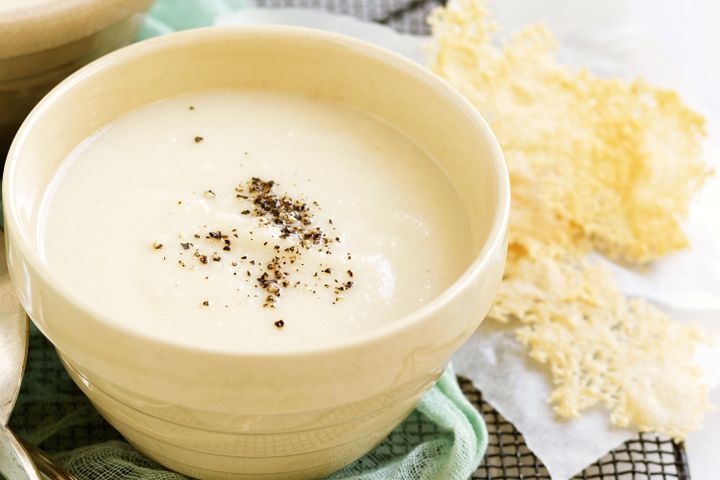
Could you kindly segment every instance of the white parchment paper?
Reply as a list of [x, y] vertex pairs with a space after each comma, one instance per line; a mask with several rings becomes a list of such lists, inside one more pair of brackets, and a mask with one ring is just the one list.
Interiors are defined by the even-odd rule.
[[[605, 410], [597, 409], [586, 413], [582, 418], [570, 421], [559, 421], [546, 401], [551, 390], [548, 374], [525, 356], [524, 350], [507, 327], [486, 321], [453, 359], [456, 371], [472, 380], [483, 393], [483, 397], [522, 432], [529, 448], [542, 460], [554, 480], [566, 480], [632, 436], [634, 432], [610, 426]], [[560, 42], [559, 59], [565, 63], [588, 68], [596, 74], [626, 77], [640, 75], [657, 84], [679, 90], [687, 98], [699, 98], [671, 65], [656, 39], [638, 23], [634, 22], [629, 2], [622, 0], [597, 1], [593, 0], [498, 0], [490, 2], [490, 10], [501, 26], [514, 31], [541, 19], [548, 25]], [[685, 229], [692, 243], [692, 248], [669, 256], [643, 272], [631, 271], [609, 263], [625, 293], [645, 297], [659, 304], [679, 320], [699, 322], [717, 329], [720, 325], [720, 179], [715, 177], [708, 184], [692, 207]], [[360, 21], [350, 17], [300, 9], [246, 10], [220, 16], [216, 24], [280, 24], [304, 26], [347, 34], [391, 49], [421, 63], [425, 61], [423, 46], [428, 38], [398, 34], [389, 28]], [[699, 353], [713, 384], [720, 382], [720, 350], [714, 349]], [[704, 110], [702, 104], [692, 105], [710, 118], [710, 137], [720, 146], [720, 112]], [[720, 171], [720, 153], [708, 150], [708, 158]], [[710, 479], [701, 474], [700, 480]]]
[[581, 418], [568, 422], [559, 422], [546, 399], [551, 391], [547, 374], [525, 355], [525, 348], [516, 341], [512, 329], [494, 322], [485, 322], [469, 341], [453, 356], [453, 364], [457, 372], [471, 379], [476, 387], [482, 391], [483, 398], [492, 405], [522, 433], [530, 450], [543, 461], [553, 479], [568, 479], [615, 447], [633, 436], [634, 432], [613, 427], [607, 422], [607, 412], [597, 409], [586, 412]]

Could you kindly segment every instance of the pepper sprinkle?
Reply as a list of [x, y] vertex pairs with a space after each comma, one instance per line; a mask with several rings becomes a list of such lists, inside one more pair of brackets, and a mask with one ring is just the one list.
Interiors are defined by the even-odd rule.
[[[275, 254], [266, 263], [258, 263], [252, 258], [248, 263], [253, 266], [257, 264], [261, 266], [261, 273], [254, 279], [256, 287], [264, 291], [263, 308], [274, 308], [282, 295], [284, 289], [304, 287], [308, 291], [315, 294], [317, 290], [309, 285], [298, 281], [292, 282], [288, 279], [295, 272], [300, 271], [296, 264], [303, 266], [302, 257], [303, 252], [313, 249], [332, 256], [331, 244], [340, 243], [339, 236], [329, 237], [325, 231], [314, 223], [314, 216], [309, 205], [304, 201], [276, 192], [278, 184], [274, 181], [253, 177], [246, 182], [235, 187], [235, 197], [246, 204], [250, 202], [251, 208], [243, 207], [239, 213], [257, 218], [258, 226], [277, 228], [280, 232], [280, 238], [293, 243], [284, 249], [279, 245], [268, 245], [268, 241], [262, 244]], [[203, 235], [197, 232], [192, 236], [196, 239], [205, 238], [209, 243], [218, 242], [218, 247], [227, 252], [232, 250], [230, 237], [238, 238], [235, 228], [230, 235], [220, 230], [209, 230]], [[333, 305], [341, 300], [344, 293], [353, 287], [355, 281], [335, 279], [332, 284], [323, 282], [322, 287], [333, 291]], [[179, 242], [183, 250], [195, 249], [193, 256], [198, 259], [200, 265], [208, 265], [210, 259], [219, 263], [223, 258], [215, 252], [205, 254], [191, 242]], [[327, 265], [313, 274], [313, 278], [318, 278], [318, 272], [326, 276], [333, 274], [333, 269]], [[217, 194], [210, 188], [202, 193], [207, 198], [216, 198]], [[279, 330], [284, 327], [285, 321], [281, 319], [273, 323]], [[151, 246], [156, 250], [162, 249], [163, 245], [155, 241]], [[348, 278], [354, 278], [354, 272], [349, 269], [345, 272]], [[246, 270], [247, 281], [251, 281], [252, 275], [250, 270]], [[248, 255], [241, 255], [240, 262], [248, 261]], [[203, 300], [202, 307], [210, 306], [209, 300]], [[194, 139], [196, 143], [202, 142], [204, 138], [199, 136]], [[327, 220], [330, 228], [334, 229], [332, 218]], [[238, 267], [238, 261], [231, 261], [232, 267]], [[180, 259], [179, 265], [185, 268], [185, 263]], [[313, 201], [312, 206], [320, 208], [318, 203]], [[347, 260], [352, 259], [351, 254], [347, 252]]]

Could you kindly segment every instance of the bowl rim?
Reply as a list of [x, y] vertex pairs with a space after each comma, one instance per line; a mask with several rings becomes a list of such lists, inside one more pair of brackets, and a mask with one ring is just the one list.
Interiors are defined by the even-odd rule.
[[[161, 346], [168, 346], [181, 350], [253, 358], [290, 357], [328, 353], [368, 345], [399, 334], [441, 309], [457, 297], [483, 271], [494, 255], [505, 248], [510, 209], [510, 185], [508, 169], [498, 141], [486, 121], [470, 102], [446, 81], [425, 67], [404, 56], [373, 44], [345, 35], [297, 26], [258, 25], [254, 26], [218, 26], [187, 30], [149, 39], [120, 49], [92, 62], [74, 73], [59, 84], [38, 103], [22, 124], [11, 145], [5, 165], [2, 184], [2, 196], [6, 237], [15, 237], [14, 246], [40, 277], [63, 298], [88, 317], [109, 329], [133, 338]], [[197, 346], [165, 339], [128, 326], [111, 313], [95, 308], [78, 295], [67, 288], [42, 259], [38, 247], [29, 239], [21, 224], [15, 201], [17, 166], [22, 160], [22, 149], [35, 124], [55, 101], [79, 82], [93, 76], [97, 72], [156, 50], [179, 48], [186, 42], [193, 42], [201, 38], [208, 41], [235, 40], [257, 35], [274, 36], [290, 36], [299, 41], [308, 39], [331, 42], [366, 56], [387, 62], [438, 90], [470, 119], [485, 138], [498, 195], [491, 226], [478, 253], [459, 277], [448, 287], [423, 306], [391, 320], [385, 324], [349, 338], [310, 348], [299, 346], [282, 350], [258, 351], [232, 350], [220, 347]]]

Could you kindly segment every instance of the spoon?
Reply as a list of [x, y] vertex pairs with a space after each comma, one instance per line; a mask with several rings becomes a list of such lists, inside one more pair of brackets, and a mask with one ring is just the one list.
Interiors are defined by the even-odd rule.
[[[18, 300], [7, 272], [4, 245], [4, 235], [0, 230], [0, 475], [10, 480], [43, 480], [27, 450], [8, 428], [7, 424], [19, 392], [25, 365], [29, 336], [29, 326], [28, 319]], [[75, 480], [72, 476], [53, 464], [47, 455], [35, 447], [30, 447], [43, 473], [52, 480]]]
[[[28, 343], [28, 320], [18, 301], [8, 275], [3, 248], [0, 254], [0, 473], [11, 480], [19, 479], [39, 480], [40, 476], [28, 454], [6, 425], [8, 421], [19, 392], [24, 369]], [[0, 239], [4, 245], [4, 235], [0, 234]]]

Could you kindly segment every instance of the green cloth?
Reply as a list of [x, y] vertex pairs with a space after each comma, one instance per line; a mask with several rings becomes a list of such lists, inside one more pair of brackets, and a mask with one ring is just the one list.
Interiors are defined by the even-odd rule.
[[153, 6], [141, 32], [140, 39], [144, 39], [176, 31], [212, 25], [217, 15], [230, 12], [253, 5], [252, 0], [159, 0]]
[[[65, 372], [51, 344], [33, 327], [31, 331], [30, 351], [22, 389], [10, 423], [14, 431], [22, 438], [46, 450], [80, 480], [181, 480], [184, 476], [166, 470], [134, 449], [99, 415]], [[481, 414], [466, 400], [459, 387], [451, 366], [447, 368], [438, 382], [422, 399], [413, 413], [370, 453], [330, 477], [335, 480], [466, 480], [479, 465], [487, 447], [487, 432]], [[152, 9], [141, 36], [145, 38], [182, 29], [211, 25], [216, 14], [248, 5], [247, 0], [160, 0]]]
[[[182, 480], [183, 476], [166, 470], [136, 451], [99, 415], [65, 372], [52, 346], [33, 325], [31, 329], [30, 348], [27, 367], [20, 395], [10, 422], [11, 427], [21, 438], [44, 449], [80, 480]], [[387, 439], [364, 457], [331, 476], [333, 480], [466, 480], [478, 466], [487, 447], [487, 432], [482, 417], [463, 395], [452, 370], [449, 366], [439, 381], [422, 399], [413, 413], [389, 435]]]

